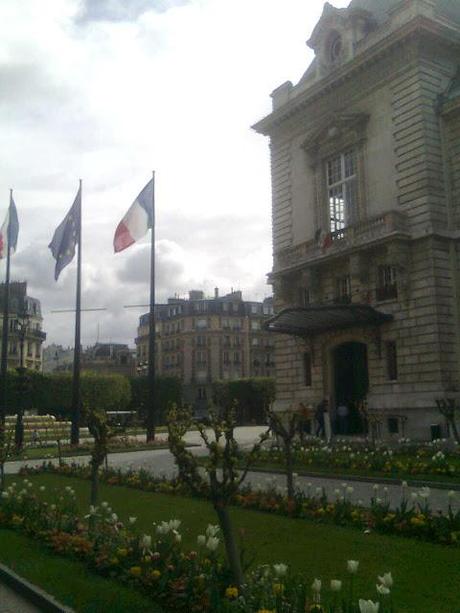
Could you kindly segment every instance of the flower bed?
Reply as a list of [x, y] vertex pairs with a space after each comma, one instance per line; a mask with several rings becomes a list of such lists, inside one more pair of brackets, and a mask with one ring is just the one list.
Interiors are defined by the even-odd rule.
[[[370, 475], [375, 474], [395, 477], [399, 475], [444, 477], [460, 480], [460, 450], [456, 444], [451, 450], [448, 441], [442, 440], [417, 445], [405, 438], [392, 446], [380, 445], [374, 448], [367, 442], [345, 442], [338, 440], [328, 444], [321, 439], [313, 438], [293, 447], [293, 462], [297, 470], [324, 470], [330, 472], [348, 471]], [[281, 447], [275, 444], [263, 450], [259, 455], [257, 465], [285, 467], [285, 456]]]
[[[391, 509], [384, 487], [381, 493], [378, 485], [374, 486], [375, 495], [372, 499], [370, 508], [352, 504], [348, 498], [354, 489], [346, 484], [340, 490], [336, 490], [336, 500], [328, 500], [322, 488], [318, 488], [305, 494], [297, 489], [294, 498], [290, 500], [273, 483], [268, 482], [266, 490], [256, 489], [246, 486], [234, 498], [232, 503], [240, 507], [292, 517], [345, 526], [350, 526], [366, 531], [400, 535], [457, 547], [460, 543], [460, 511], [454, 512], [450, 502], [456, 494], [452, 492], [446, 493], [449, 503], [447, 513], [433, 512], [429, 504], [430, 488], [422, 488], [418, 494], [408, 496], [405, 483], [401, 489], [401, 502], [398, 508]], [[151, 492], [191, 496], [189, 489], [181, 481], [156, 478], [145, 470], [124, 472], [110, 468], [100, 473], [100, 480], [110, 485], [120, 485]], [[88, 479], [90, 475], [89, 467], [72, 464], [59, 467], [48, 462], [36, 467], [26, 467], [21, 470], [21, 475], [36, 474], [47, 472]], [[209, 493], [203, 488], [202, 497], [207, 498]]]
[[291, 572], [286, 564], [263, 565], [248, 574], [243, 586], [232, 585], [227, 569], [219, 555], [219, 527], [209, 525], [204, 534], [198, 536], [196, 549], [186, 552], [181, 543], [180, 521], [174, 519], [156, 524], [152, 535], [136, 531], [136, 517], [129, 517], [123, 522], [107, 503], [91, 508], [86, 516], [80, 516], [77, 512], [75, 494], [70, 486], [57, 492], [56, 502], [52, 504], [42, 499], [43, 486], [37, 489], [26, 479], [19, 484], [14, 483], [0, 496], [0, 527], [19, 531], [42, 542], [55, 553], [84, 561], [93, 571], [139, 588], [167, 610], [190, 612], [290, 613], [347, 611], [363, 613], [369, 611], [394, 611], [390, 592], [394, 581], [389, 571], [377, 578], [375, 599], [371, 601], [357, 598], [354, 588], [354, 577], [358, 571], [359, 561], [348, 561], [344, 579], [335, 578], [326, 584], [317, 578], [308, 578]]

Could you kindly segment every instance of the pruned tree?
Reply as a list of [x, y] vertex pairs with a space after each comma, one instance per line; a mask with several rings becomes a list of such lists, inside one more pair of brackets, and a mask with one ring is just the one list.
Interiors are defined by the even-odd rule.
[[301, 423], [301, 416], [299, 412], [291, 411], [276, 412], [271, 408], [267, 410], [268, 423], [270, 429], [282, 442], [282, 446], [285, 457], [286, 476], [287, 486], [287, 495], [290, 500], [295, 496], [293, 469], [293, 445], [296, 437], [299, 433], [299, 427]]
[[90, 433], [94, 439], [94, 443], [91, 452], [91, 458], [90, 462], [91, 470], [91, 483], [90, 504], [96, 506], [98, 501], [99, 493], [99, 470], [107, 456], [109, 439], [114, 433], [109, 426], [106, 413], [102, 410], [91, 409], [87, 411], [87, 425]]
[[[259, 441], [253, 445], [251, 451], [243, 456], [234, 435], [235, 422], [235, 407], [224, 409], [220, 415], [211, 410], [209, 427], [193, 418], [190, 410], [173, 406], [169, 412], [167, 421], [169, 437], [169, 447], [175, 458], [180, 480], [189, 486], [192, 492], [199, 494], [207, 493], [217, 515], [224, 542], [227, 560], [236, 585], [241, 585], [244, 580], [241, 558], [228, 508], [229, 504], [244, 481], [251, 466], [258, 454], [262, 444], [269, 436], [268, 431], [260, 435]], [[208, 453], [202, 471], [197, 459], [187, 448], [183, 437], [193, 425], [197, 428]]]

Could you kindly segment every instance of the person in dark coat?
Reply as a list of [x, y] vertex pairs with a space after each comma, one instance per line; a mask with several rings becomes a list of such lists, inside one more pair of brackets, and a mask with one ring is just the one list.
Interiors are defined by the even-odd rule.
[[316, 427], [316, 437], [325, 437], [325, 414], [328, 410], [328, 399], [324, 398], [316, 407], [315, 416], [317, 426]]

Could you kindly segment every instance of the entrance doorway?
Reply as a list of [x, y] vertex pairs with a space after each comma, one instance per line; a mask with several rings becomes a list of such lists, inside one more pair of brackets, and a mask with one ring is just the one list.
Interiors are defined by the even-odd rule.
[[335, 432], [355, 434], [364, 432], [364, 424], [357, 407], [366, 397], [369, 385], [367, 355], [367, 345], [359, 342], [347, 342], [336, 347], [333, 354], [335, 403], [336, 409], [342, 404], [348, 406], [348, 415], [346, 419], [335, 419]]

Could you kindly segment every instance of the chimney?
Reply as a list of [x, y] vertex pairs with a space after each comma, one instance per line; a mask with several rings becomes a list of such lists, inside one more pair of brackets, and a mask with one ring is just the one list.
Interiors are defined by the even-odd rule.
[[216, 300], [219, 296], [219, 291], [218, 287], [215, 287], [214, 292], [214, 297]]

